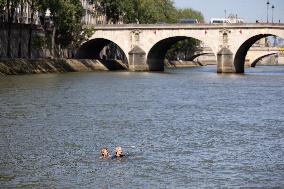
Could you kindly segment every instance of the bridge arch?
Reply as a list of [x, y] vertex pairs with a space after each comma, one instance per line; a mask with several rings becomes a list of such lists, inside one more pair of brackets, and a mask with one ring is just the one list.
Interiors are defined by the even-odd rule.
[[[173, 36], [165, 38], [163, 38], [159, 40], [153, 45], [151, 47], [147, 55], [147, 63], [150, 71], [163, 71], [164, 69], [164, 62], [166, 55], [166, 54], [171, 47], [178, 42], [187, 39], [195, 39], [199, 41], [203, 42], [203, 41], [197, 38], [185, 35], [180, 35], [182, 36]], [[204, 54], [200, 54], [196, 56], [195, 57], [195, 58], [202, 55], [206, 54], [205, 52]], [[211, 50], [214, 50], [211, 48], [210, 46]], [[192, 61], [194, 58], [192, 59], [191, 57]]]
[[122, 59], [126, 59], [127, 62], [127, 59], [126, 54], [118, 44], [108, 39], [102, 38], [94, 38], [96, 39], [92, 39], [82, 44], [77, 50], [76, 55], [75, 53], [75, 58], [82, 59], [104, 59], [104, 57], [102, 53], [103, 49], [109, 45], [114, 45], [118, 50], [121, 54], [118, 58], [122, 60]]
[[249, 36], [242, 42], [241, 41], [241, 45], [237, 48], [234, 59], [234, 65], [236, 73], [244, 73], [245, 61], [245, 59], [250, 48], [255, 43], [259, 40], [266, 37], [273, 36], [279, 37], [283, 39], [284, 39], [284, 35], [283, 31], [279, 31], [273, 30], [271, 29], [270, 31], [266, 32], [258, 33], [254, 33]]
[[278, 54], [274, 52], [275, 53], [270, 53], [262, 56], [260, 57], [259, 57], [253, 61], [252, 60], [251, 67], [255, 67], [258, 62], [262, 59], [269, 56]]
[[153, 46], [150, 50], [147, 57], [147, 61], [149, 68], [150, 71], [163, 71], [164, 69], [164, 61], [166, 54], [168, 50], [171, 46], [179, 41], [186, 39], [187, 37], [182, 36], [184, 37], [179, 36], [181, 37], [172, 37], [164, 39], [153, 45]]

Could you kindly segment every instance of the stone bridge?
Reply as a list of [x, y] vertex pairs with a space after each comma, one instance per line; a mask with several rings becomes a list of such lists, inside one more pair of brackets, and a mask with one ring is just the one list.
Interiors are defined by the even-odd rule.
[[276, 36], [284, 39], [284, 24], [238, 24], [212, 25], [204, 24], [188, 25], [184, 24], [158, 25], [150, 25], [113, 25], [95, 26], [96, 32], [77, 50], [76, 57], [83, 59], [101, 59], [101, 50], [107, 45], [112, 42], [118, 46], [124, 53], [127, 60], [129, 71], [164, 71], [164, 60], [168, 49], [177, 42], [189, 38], [193, 38], [199, 40], [209, 46], [215, 55], [217, 63], [217, 73], [244, 73], [245, 61], [248, 50], [256, 41], [269, 36]]

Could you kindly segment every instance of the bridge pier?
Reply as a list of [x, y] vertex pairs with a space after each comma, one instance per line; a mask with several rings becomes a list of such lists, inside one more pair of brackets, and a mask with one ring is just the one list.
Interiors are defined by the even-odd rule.
[[149, 66], [147, 64], [146, 56], [146, 52], [138, 46], [136, 46], [128, 53], [129, 55], [129, 71], [149, 71]]
[[236, 73], [235, 67], [234, 64], [233, 54], [230, 49], [224, 47], [218, 52], [217, 57], [217, 73]]

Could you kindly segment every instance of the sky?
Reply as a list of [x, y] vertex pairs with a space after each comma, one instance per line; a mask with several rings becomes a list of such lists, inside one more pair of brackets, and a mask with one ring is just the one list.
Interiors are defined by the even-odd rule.
[[[266, 4], [267, 0], [174, 0], [176, 7], [181, 8], [192, 8], [196, 10], [201, 11], [205, 18], [206, 22], [209, 22], [211, 18], [225, 18], [225, 9], [228, 16], [230, 14], [238, 15], [238, 17], [242, 18], [247, 22], [256, 22], [257, 19], [261, 22], [266, 22], [267, 18], [267, 6]], [[271, 6], [273, 5], [275, 6], [274, 11], [274, 22], [279, 22], [284, 23], [284, 0], [270, 0], [269, 15], [269, 23], [272, 19], [272, 10]]]

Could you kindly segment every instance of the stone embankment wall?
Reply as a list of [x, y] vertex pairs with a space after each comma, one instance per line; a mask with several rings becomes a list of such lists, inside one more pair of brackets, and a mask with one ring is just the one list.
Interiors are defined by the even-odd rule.
[[[51, 57], [49, 50], [42, 47], [35, 46], [35, 42], [37, 38], [44, 38], [45, 35], [43, 29], [38, 26], [33, 26], [32, 39], [32, 55], [31, 60], [28, 56], [28, 45], [29, 39], [30, 25], [22, 24], [12, 24], [11, 33], [10, 50], [11, 48], [10, 57], [12, 58], [8, 58], [7, 54], [8, 38], [8, 25], [4, 23], [0, 23], [0, 75], [14, 75], [23, 74], [46, 73], [75, 72], [99, 71], [116, 70], [124, 70], [128, 69], [127, 65], [120, 61], [114, 60], [107, 60], [73, 59], [66, 59], [71, 56], [69, 56], [68, 52], [62, 50], [61, 56], [58, 53], [54, 56], [59, 57], [64, 57], [62, 58], [57, 58]], [[19, 51], [21, 51], [21, 55], [19, 58]], [[48, 46], [45, 43], [44, 46]]]
[[[28, 58], [28, 47], [29, 35], [30, 25], [24, 24], [12, 24], [11, 33], [11, 40], [10, 44], [11, 50], [10, 54], [12, 58]], [[4, 23], [0, 23], [0, 58], [7, 58], [7, 54], [8, 34], [8, 25]], [[32, 51], [32, 58], [43, 58], [47, 56], [49, 56], [43, 48], [33, 46]], [[44, 34], [43, 30], [34, 25], [32, 35], [32, 41], [34, 41], [37, 35], [38, 36], [44, 36]], [[18, 53], [21, 48], [21, 57], [18, 57]]]
[[50, 73], [73, 72], [77, 72], [100, 71], [105, 71], [110, 70], [103, 63], [97, 60], [87, 60], [81, 59], [83, 60], [67, 59], [38, 59], [34, 60], [22, 59], [8, 59], [6, 60], [0, 60], [0, 75], [14, 75], [25, 74], [46, 73]]

